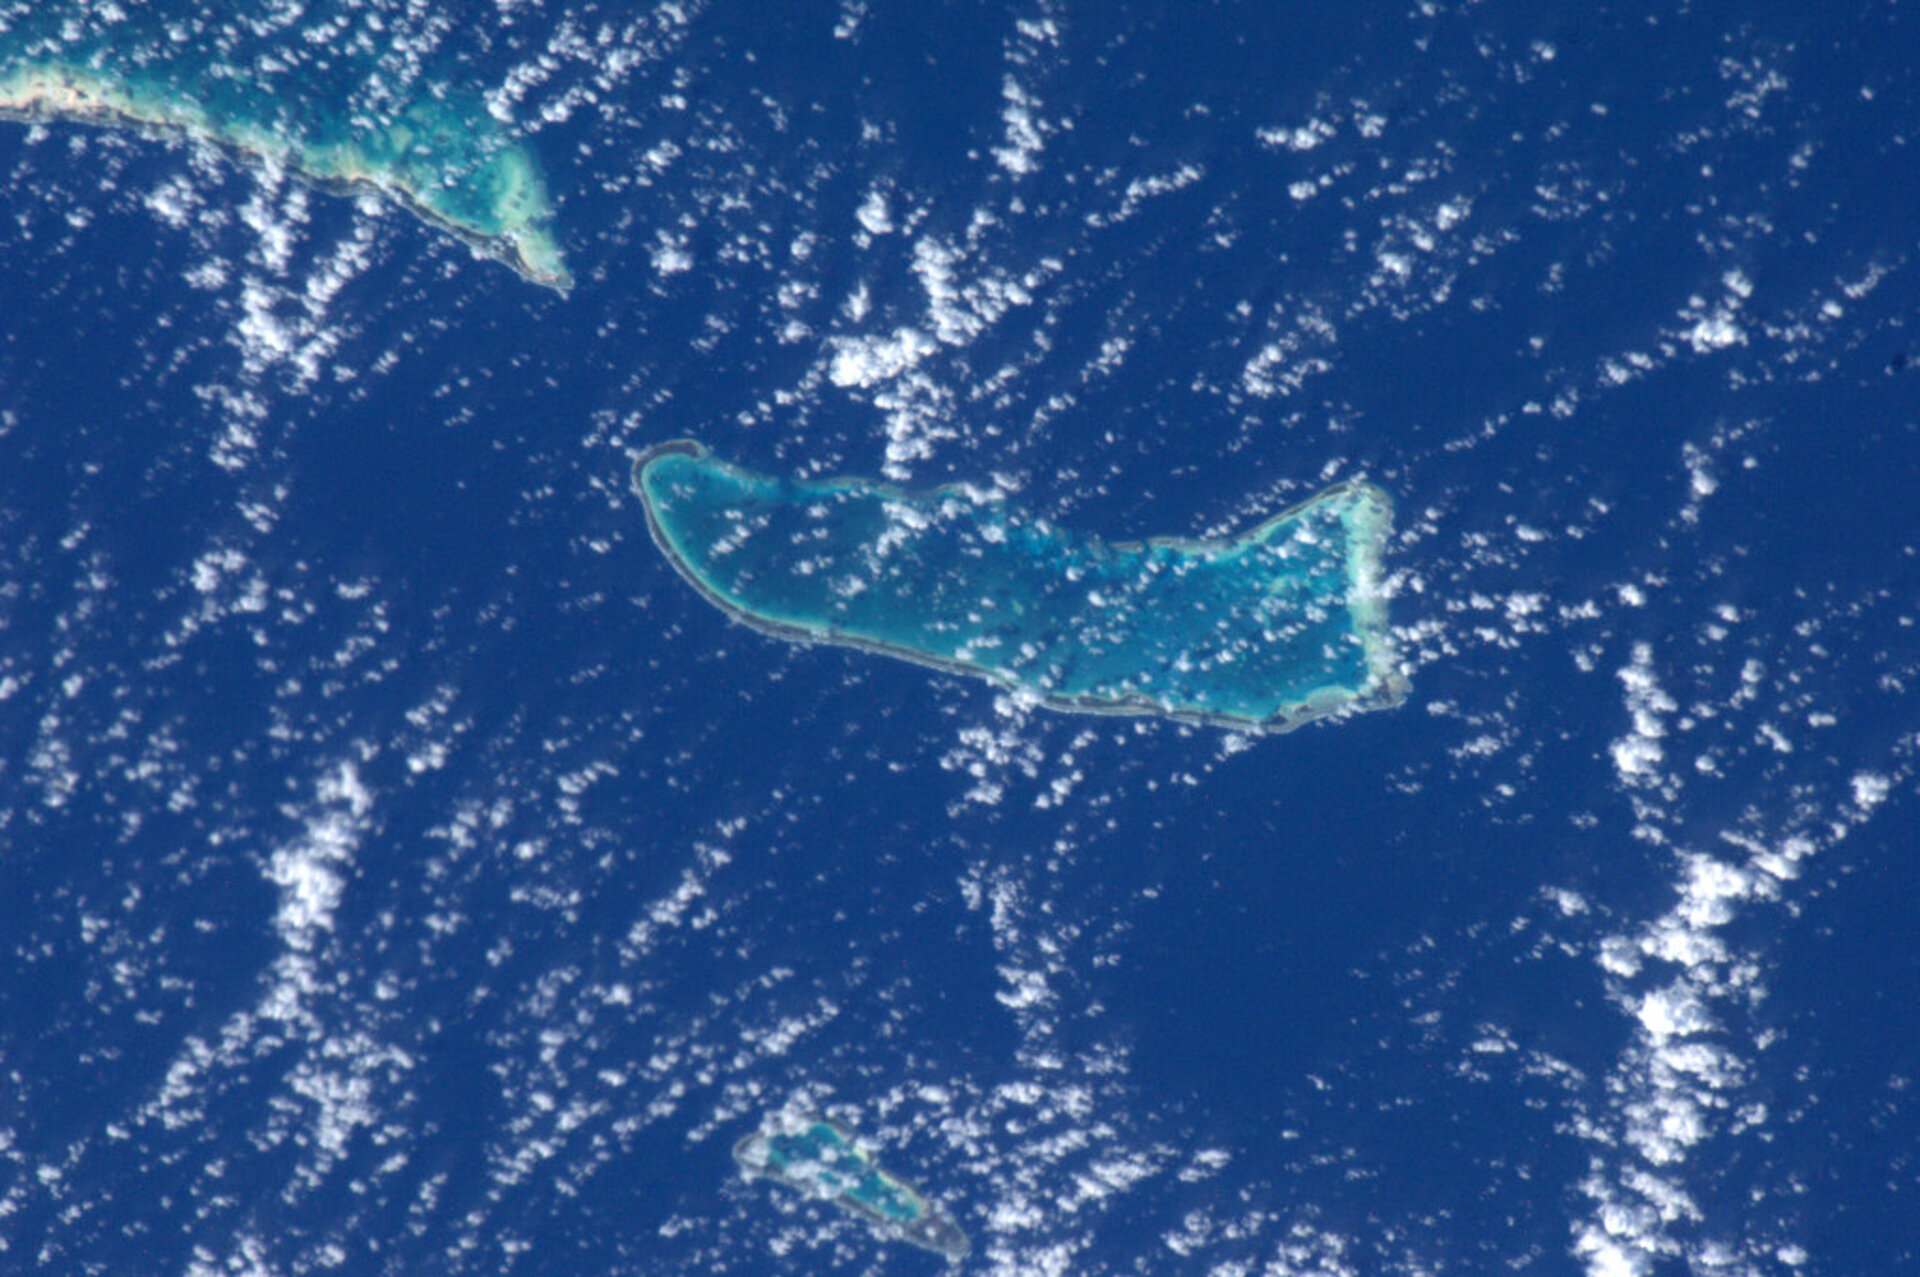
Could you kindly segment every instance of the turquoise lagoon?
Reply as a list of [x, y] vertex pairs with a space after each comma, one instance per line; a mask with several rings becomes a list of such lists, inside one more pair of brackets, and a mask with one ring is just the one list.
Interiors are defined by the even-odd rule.
[[1112, 543], [951, 487], [915, 494], [862, 478], [800, 480], [760, 474], [719, 460], [697, 442], [680, 440], [653, 447], [636, 460], [633, 477], [654, 541], [679, 573], [711, 602], [744, 623], [785, 640], [844, 645], [987, 680], [1052, 709], [1077, 712], [1154, 715], [1237, 728], [1283, 732], [1313, 719], [1397, 705], [1407, 692], [1391, 640], [1381, 583], [1381, 554], [1391, 526], [1391, 502], [1380, 489], [1356, 480], [1330, 488], [1233, 537], [1210, 541], [1168, 537]]
[[552, 230], [552, 203], [536, 156], [511, 126], [493, 117], [477, 87], [432, 71], [422, 51], [434, 42], [430, 33], [400, 31], [378, 14], [319, 5], [214, 20], [192, 6], [34, 3], [0, 5], [0, 117], [120, 128], [207, 143], [245, 160], [275, 166], [326, 190], [372, 190], [533, 282], [564, 293], [573, 283]]
[[968, 1253], [971, 1244], [953, 1220], [914, 1187], [877, 1164], [840, 1127], [821, 1119], [778, 1122], [772, 1129], [755, 1132], [735, 1144], [734, 1160], [749, 1177], [770, 1177], [827, 1201], [865, 1220], [880, 1233], [957, 1259]]

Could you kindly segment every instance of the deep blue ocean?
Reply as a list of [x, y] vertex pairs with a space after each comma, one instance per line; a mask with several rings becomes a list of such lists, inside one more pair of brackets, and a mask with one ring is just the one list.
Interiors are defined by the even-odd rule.
[[[0, 1272], [76, 1274], [917, 1274], [948, 1266], [817, 1200], [738, 1173], [728, 1150], [773, 1115], [825, 1114], [949, 1212], [973, 1240], [960, 1271], [1016, 1275], [1895, 1275], [1920, 1265], [1920, 934], [1913, 921], [1920, 738], [1919, 29], [1903, 7], [1219, 4], [502, 4], [420, 12], [373, 0], [289, 8], [288, 82], [343, 29], [388, 33], [392, 62], [493, 94], [544, 166], [575, 290], [548, 292], [378, 197], [321, 192], [200, 143], [57, 122], [0, 127]], [[1276, 736], [1030, 709], [989, 685], [839, 648], [790, 646], [732, 622], [674, 575], [627, 486], [634, 454], [679, 437], [764, 473], [983, 485], [1062, 525], [1110, 538], [1227, 535], [1338, 481], [1364, 475], [1396, 502], [1387, 587], [1408, 701]]]

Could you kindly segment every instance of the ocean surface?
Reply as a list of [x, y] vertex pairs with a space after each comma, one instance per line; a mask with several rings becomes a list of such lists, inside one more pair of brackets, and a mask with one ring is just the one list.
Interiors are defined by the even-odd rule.
[[[729, 1150], [775, 1115], [827, 1117], [950, 1214], [972, 1243], [955, 1270], [1021, 1277], [1359, 1277], [1513, 1272], [1608, 1277], [1900, 1274], [1920, 1265], [1920, 932], [1914, 921], [1920, 742], [1919, 25], [1903, 6], [1168, 4], [399, 4], [179, 7], [196, 38], [125, 50], [129, 67], [209, 49], [314, 121], [393, 81], [478, 111], [539, 161], [571, 291], [536, 284], [373, 181], [322, 190], [215, 132], [0, 120], [0, 1269], [56, 1274], [934, 1274], [948, 1262], [735, 1165]], [[713, 609], [653, 547], [628, 471], [644, 448], [685, 437], [761, 474], [972, 484], [1098, 538], [1229, 536], [1336, 482], [1365, 478], [1395, 502], [1385, 584], [1407, 701], [1278, 735], [1044, 711], [977, 681], [837, 647], [784, 644]], [[0, 70], [21, 55], [30, 5], [0, 6]]]

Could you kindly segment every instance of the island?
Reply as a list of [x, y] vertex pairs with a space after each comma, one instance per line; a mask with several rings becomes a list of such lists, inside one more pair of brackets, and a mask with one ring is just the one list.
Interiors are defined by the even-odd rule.
[[732, 1154], [746, 1176], [771, 1178], [831, 1203], [865, 1220], [881, 1234], [957, 1259], [967, 1255], [970, 1243], [952, 1219], [909, 1184], [876, 1164], [843, 1129], [826, 1120], [781, 1118], [769, 1128], [750, 1134], [736, 1144]]
[[1113, 542], [1063, 529], [984, 493], [951, 486], [915, 494], [862, 478], [798, 479], [769, 476], [720, 461], [698, 442], [675, 439], [639, 454], [631, 476], [655, 543], [677, 572], [711, 603], [745, 625], [790, 642], [839, 644], [986, 680], [1053, 710], [1155, 716], [1240, 729], [1282, 733], [1309, 721], [1398, 705], [1408, 690], [1392, 641], [1382, 583], [1382, 551], [1391, 528], [1391, 502], [1382, 490], [1359, 480], [1333, 486], [1235, 536], [1212, 541], [1169, 537]]
[[536, 158], [474, 93], [441, 83], [418, 85], [396, 97], [376, 58], [361, 67], [336, 49], [309, 73], [295, 60], [316, 55], [292, 40], [283, 55], [257, 54], [252, 61], [278, 73], [256, 72], [247, 61], [213, 57], [203, 43], [169, 31], [106, 26], [97, 32], [75, 17], [59, 28], [64, 36], [0, 27], [0, 117], [30, 122], [68, 122], [199, 141], [333, 192], [374, 191], [485, 256], [506, 263], [528, 281], [565, 293], [573, 284], [552, 231], [552, 204]]

